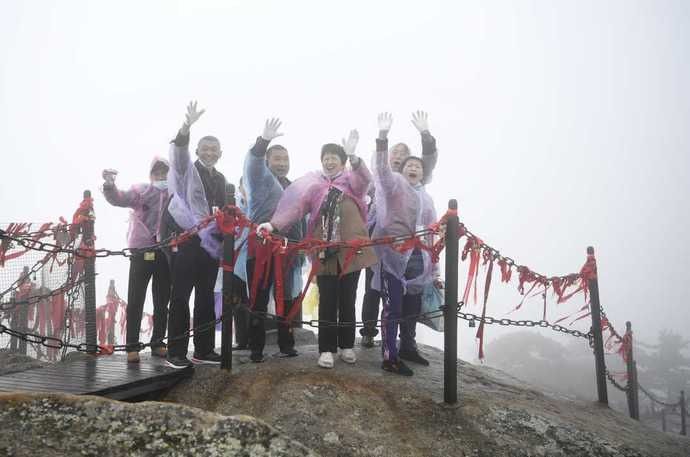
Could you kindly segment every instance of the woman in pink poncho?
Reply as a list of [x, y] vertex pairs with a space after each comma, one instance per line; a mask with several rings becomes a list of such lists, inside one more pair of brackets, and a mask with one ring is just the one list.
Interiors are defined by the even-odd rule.
[[[371, 180], [371, 174], [362, 160], [354, 154], [359, 134], [353, 130], [347, 141], [343, 141], [343, 146], [331, 143], [324, 145], [321, 150], [321, 160], [322, 170], [311, 172], [298, 179], [286, 188], [271, 221], [260, 225], [258, 231], [264, 229], [282, 231], [290, 227], [306, 215], [308, 219], [307, 237], [330, 241], [368, 240], [364, 199]], [[350, 327], [320, 326], [318, 336], [320, 356], [317, 365], [326, 368], [333, 368], [335, 355], [340, 347], [340, 358], [347, 363], [356, 363], [356, 357], [353, 349], [355, 338], [355, 305], [357, 285], [361, 269], [375, 264], [377, 260], [374, 250], [369, 246], [359, 250], [350, 262], [345, 262], [346, 250], [330, 249], [321, 252], [311, 260], [318, 263], [317, 280], [320, 295], [319, 304], [319, 322], [353, 322]], [[344, 168], [349, 157], [351, 170]]]

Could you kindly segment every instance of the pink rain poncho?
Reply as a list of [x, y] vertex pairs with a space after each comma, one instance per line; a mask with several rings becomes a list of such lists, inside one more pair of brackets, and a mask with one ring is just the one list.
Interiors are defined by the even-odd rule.
[[307, 214], [309, 215], [308, 222], [307, 236], [313, 234], [316, 224], [319, 220], [319, 212], [331, 186], [334, 187], [353, 200], [359, 209], [363, 221], [366, 221], [366, 208], [364, 200], [372, 175], [361, 159], [358, 166], [352, 170], [345, 170], [331, 180], [320, 171], [313, 171], [296, 180], [285, 189], [270, 223], [280, 232], [292, 226]]
[[[374, 156], [373, 165], [374, 173], [376, 216], [373, 238], [410, 235], [436, 221], [436, 214], [432, 199], [421, 184], [413, 187], [402, 174], [392, 171], [388, 158], [387, 141], [377, 140], [377, 151]], [[386, 245], [375, 246], [380, 263], [385, 270], [400, 280], [406, 292], [414, 294], [421, 293], [425, 285], [431, 282], [437, 273], [437, 264], [432, 263], [429, 253], [422, 249], [423, 263], [423, 270], [420, 275], [408, 280], [404, 276], [413, 249], [401, 253]], [[372, 269], [374, 273], [372, 287], [377, 290], [381, 290], [381, 268], [375, 265]], [[433, 241], [429, 240], [427, 244], [431, 245]]]
[[[165, 189], [159, 189], [148, 183], [134, 184], [128, 191], [119, 190], [114, 184], [110, 186], [104, 185], [103, 193], [107, 201], [114, 206], [132, 208], [127, 236], [129, 248], [143, 248], [156, 243], [161, 221], [163, 206], [167, 201], [169, 195]], [[168, 161], [163, 158], [155, 157], [152, 161], [150, 167], [151, 172], [157, 163], [162, 163], [169, 167]]]

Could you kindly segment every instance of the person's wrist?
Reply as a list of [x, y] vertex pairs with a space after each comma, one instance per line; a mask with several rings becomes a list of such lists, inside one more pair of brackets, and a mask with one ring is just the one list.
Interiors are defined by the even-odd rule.
[[382, 140], [388, 139], [387, 138], [389, 130], [387, 129], [379, 129], [379, 131], [378, 138]]

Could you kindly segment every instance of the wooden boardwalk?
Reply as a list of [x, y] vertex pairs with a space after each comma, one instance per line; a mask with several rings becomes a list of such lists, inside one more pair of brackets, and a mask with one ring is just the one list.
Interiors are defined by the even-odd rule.
[[175, 369], [166, 366], [163, 359], [151, 356], [147, 353], [142, 353], [141, 362], [137, 364], [128, 364], [124, 354], [95, 357], [85, 356], [79, 359], [55, 364], [47, 367], [31, 369], [26, 371], [0, 376], [0, 392], [13, 392], [18, 391], [64, 393], [79, 395], [97, 395], [119, 400], [124, 400], [165, 389], [172, 386], [180, 380], [193, 374], [193, 368]]

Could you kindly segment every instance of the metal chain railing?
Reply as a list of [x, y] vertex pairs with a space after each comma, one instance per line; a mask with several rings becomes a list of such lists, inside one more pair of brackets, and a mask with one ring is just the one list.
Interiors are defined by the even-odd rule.
[[33, 305], [41, 301], [66, 292], [86, 282], [91, 277], [82, 276], [80, 279], [66, 282], [58, 288], [52, 290], [48, 293], [37, 295], [33, 295], [26, 299], [22, 300], [11, 300], [0, 304], [0, 311], [7, 311], [15, 308], [20, 305], [27, 306]]
[[[557, 332], [571, 335], [580, 338], [584, 338], [590, 341], [593, 337], [591, 330], [587, 333], [573, 329], [569, 329], [563, 326], [557, 324], [553, 324], [545, 320], [536, 321], [528, 320], [514, 320], [506, 318], [496, 318], [489, 316], [484, 316], [458, 311], [457, 316], [458, 317], [471, 323], [476, 322], [483, 322], [486, 324], [497, 324], [503, 326], [534, 327], [549, 328]], [[458, 304], [460, 306], [462, 302]]]
[[624, 386], [617, 381], [612, 373], [609, 372], [609, 370], [606, 370], [606, 376], [609, 381], [614, 387], [623, 392], [628, 392], [630, 389], [629, 383]]
[[[168, 336], [148, 343], [136, 343], [120, 345], [94, 347], [86, 343], [72, 344], [59, 338], [46, 336], [29, 332], [21, 332], [0, 324], [0, 334], [4, 333], [28, 342], [32, 344], [36, 344], [55, 349], [71, 348], [81, 352], [93, 352], [94, 348], [98, 354], [122, 351], [142, 350], [148, 347], [159, 345], [167, 341], [174, 341], [193, 336], [195, 332], [208, 330], [224, 320], [224, 315], [216, 319], [195, 327], [179, 335], [172, 337]], [[309, 321], [299, 321], [295, 320], [291, 323], [297, 323], [315, 328], [332, 327], [362, 327], [366, 325], [379, 325], [383, 320], [372, 320], [352, 322], [333, 322], [313, 320]], [[443, 315], [442, 309], [392, 320], [391, 322], [402, 322], [412, 320], [420, 320], [437, 318]], [[252, 315], [267, 320], [272, 320], [281, 323], [286, 322], [285, 318], [266, 312], [257, 312], [244, 305], [240, 305], [240, 308], [245, 309]]]
[[664, 402], [660, 400], [657, 398], [647, 390], [640, 384], [638, 382], [638, 386], [640, 390], [641, 391], [653, 402], [666, 407], [674, 408], [680, 405], [680, 400], [675, 403], [670, 403]]

